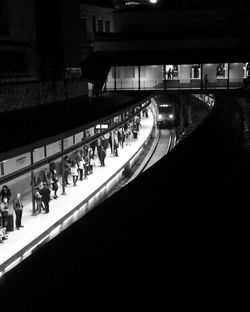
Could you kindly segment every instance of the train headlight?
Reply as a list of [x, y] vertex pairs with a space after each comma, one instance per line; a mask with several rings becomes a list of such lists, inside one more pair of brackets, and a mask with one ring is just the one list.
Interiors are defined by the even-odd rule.
[[173, 119], [174, 115], [173, 117], [173, 114], [169, 114], [169, 118], [172, 119]]
[[159, 120], [162, 120], [163, 119], [163, 115], [161, 114], [159, 114], [158, 117]]

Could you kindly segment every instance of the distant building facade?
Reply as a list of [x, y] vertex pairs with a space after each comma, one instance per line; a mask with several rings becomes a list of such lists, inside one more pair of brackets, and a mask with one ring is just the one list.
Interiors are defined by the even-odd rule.
[[34, 0], [28, 0], [16, 1], [14, 0], [1, 0], [0, 3], [0, 82], [28, 81], [36, 79], [38, 74], [36, 44], [35, 24], [34, 13]]
[[52, 104], [59, 101], [63, 101], [88, 96], [87, 80], [82, 79], [81, 60], [80, 5], [80, 0], [21, 0], [17, 1], [13, 0], [0, 0], [0, 74], [1, 94], [0, 111], [9, 111], [46, 104]]
[[110, 33], [115, 31], [114, 23], [113, 18], [114, 7], [106, 2], [105, 6], [105, 2], [101, 5], [97, 5], [94, 1], [90, 1], [82, 0], [80, 7], [81, 29], [81, 43], [82, 61], [94, 50], [94, 45], [95, 35], [103, 33]]

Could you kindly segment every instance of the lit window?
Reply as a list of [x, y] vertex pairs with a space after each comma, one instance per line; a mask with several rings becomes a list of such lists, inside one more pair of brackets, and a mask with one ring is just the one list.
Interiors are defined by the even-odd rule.
[[217, 65], [216, 74], [216, 78], [218, 79], [223, 78], [227, 78], [227, 76], [228, 64], [224, 63], [220, 64]]
[[200, 79], [200, 71], [201, 73], [200, 68], [200, 64], [193, 64], [190, 69], [191, 71], [190, 75], [191, 79]]

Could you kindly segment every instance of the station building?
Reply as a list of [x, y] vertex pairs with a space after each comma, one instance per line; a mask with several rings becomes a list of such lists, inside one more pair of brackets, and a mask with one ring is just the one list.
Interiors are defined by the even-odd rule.
[[[15, 299], [8, 303], [37, 307], [37, 291], [47, 289], [46, 296], [53, 301], [53, 308], [61, 306], [73, 309], [72, 298], [92, 310], [101, 311], [104, 306], [108, 311], [131, 307], [135, 298], [138, 311], [142, 307], [160, 310], [160, 304], [171, 307], [211, 302], [214, 306], [217, 300], [226, 305], [235, 300], [239, 307], [239, 301], [233, 295], [236, 288], [241, 290], [241, 300], [246, 299], [249, 288], [246, 281], [249, 274], [248, 266], [247, 240], [249, 235], [248, 212], [245, 204], [249, 198], [249, 104], [249, 3], [241, 0], [236, 7], [234, 1], [160, 1], [158, 6], [146, 5], [141, 0], [126, 6], [123, 1], [114, 1], [110, 4], [81, 1], [22, 1], [17, 6], [10, 0], [2, 3], [2, 10], [10, 13], [3, 18], [1, 49], [3, 55], [1, 77], [1, 126], [7, 127], [9, 120], [19, 121], [24, 117], [31, 116], [31, 121], [22, 124], [23, 138], [16, 143], [13, 135], [2, 139], [0, 158], [0, 183], [7, 183], [15, 192], [26, 193], [34, 187], [33, 178], [49, 169], [49, 165], [53, 160], [59, 169], [64, 156], [74, 154], [76, 150], [110, 133], [114, 144], [114, 130], [137, 117], [138, 113], [150, 104], [150, 96], [163, 93], [180, 95], [180, 110], [185, 113], [185, 96], [195, 94], [195, 100], [211, 105], [211, 113], [194, 131], [185, 129], [185, 121], [181, 119], [182, 141], [165, 157], [147, 171], [94, 209], [88, 210], [88, 202], [81, 202], [50, 225], [34, 244], [22, 247], [18, 256], [0, 276], [1, 293], [7, 297], [11, 293]], [[105, 189], [114, 184], [117, 176], [112, 176], [95, 192], [94, 199], [107, 195]], [[126, 99], [122, 103], [111, 105], [109, 95], [115, 96], [120, 90]], [[144, 141], [121, 170], [128, 171], [129, 163], [137, 159], [144, 146]], [[82, 187], [79, 193], [76, 187], [64, 202], [80, 197], [87, 190]], [[89, 96], [88, 84], [92, 84], [98, 91], [95, 99]], [[72, 223], [80, 219], [66, 231], [62, 230], [67, 222]], [[28, 284], [27, 288], [19, 289], [24, 277]], [[89, 206], [94, 207], [88, 193]], [[36, 130], [29, 136], [32, 127]], [[31, 193], [30, 204], [34, 200]]]

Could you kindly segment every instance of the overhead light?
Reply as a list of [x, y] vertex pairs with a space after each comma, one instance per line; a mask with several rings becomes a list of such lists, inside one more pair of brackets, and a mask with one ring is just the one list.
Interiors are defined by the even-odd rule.
[[150, 0], [150, 3], [157, 3], [157, 0]]

